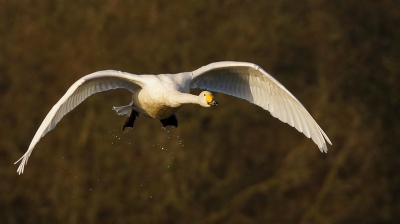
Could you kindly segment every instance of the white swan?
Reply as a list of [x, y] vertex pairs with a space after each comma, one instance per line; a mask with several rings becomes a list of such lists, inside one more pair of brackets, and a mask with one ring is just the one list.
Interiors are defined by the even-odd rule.
[[116, 88], [125, 88], [133, 93], [132, 101], [129, 105], [113, 108], [120, 115], [127, 115], [128, 117], [123, 127], [133, 127], [134, 119], [140, 114], [161, 120], [164, 126], [171, 125], [177, 126], [177, 121], [175, 115], [176, 111], [184, 104], [198, 104], [204, 107], [208, 107], [218, 105], [212, 94], [205, 90], [198, 96], [190, 94], [190, 88], [200, 88], [223, 93], [247, 100], [269, 111], [275, 117], [295, 128], [314, 141], [322, 152], [328, 152], [325, 140], [330, 144], [332, 144], [328, 137], [300, 102], [281, 84], [256, 64], [242, 62], [216, 62], [202, 67], [192, 72], [186, 72], [175, 74], [147, 75], [137, 75], [113, 70], [99, 71], [85, 76], [73, 84], [66, 93], [53, 107], [47, 115], [37, 131], [27, 151], [16, 163], [21, 162], [17, 170], [19, 174], [23, 173], [27, 161], [35, 146], [42, 137], [56, 126], [63, 116], [73, 109], [92, 94]]

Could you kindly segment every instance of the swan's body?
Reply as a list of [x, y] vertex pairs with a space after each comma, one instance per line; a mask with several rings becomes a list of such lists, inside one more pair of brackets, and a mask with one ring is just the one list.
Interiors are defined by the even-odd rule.
[[199, 88], [224, 93], [244, 99], [269, 111], [273, 116], [294, 127], [316, 143], [322, 152], [327, 152], [326, 141], [331, 144], [328, 137], [298, 100], [282, 85], [271, 76], [255, 64], [242, 62], [216, 62], [200, 68], [192, 72], [186, 72], [175, 74], [147, 75], [137, 75], [112, 70], [96, 72], [83, 77], [73, 84], [62, 98], [51, 109], [37, 131], [27, 151], [16, 163], [22, 161], [17, 171], [21, 175], [34, 147], [45, 134], [54, 128], [64, 115], [70, 111], [92, 94], [116, 88], [125, 88], [133, 93], [131, 104], [113, 108], [120, 115], [127, 115], [128, 119], [123, 128], [132, 126], [136, 117], [140, 114], [161, 120], [164, 126], [169, 125], [178, 126], [175, 114], [182, 105], [190, 103], [208, 107], [218, 105], [210, 92], [204, 91], [198, 96], [190, 94], [190, 88]]

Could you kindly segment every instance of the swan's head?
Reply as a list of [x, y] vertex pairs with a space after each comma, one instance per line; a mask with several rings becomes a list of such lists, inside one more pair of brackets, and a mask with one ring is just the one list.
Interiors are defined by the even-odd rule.
[[218, 102], [214, 99], [214, 97], [211, 92], [207, 91], [204, 91], [200, 93], [199, 98], [199, 104], [204, 107], [218, 106]]

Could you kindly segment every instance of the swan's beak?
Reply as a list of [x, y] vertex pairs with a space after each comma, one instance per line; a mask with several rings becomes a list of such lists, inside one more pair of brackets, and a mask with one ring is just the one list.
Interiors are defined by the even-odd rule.
[[214, 97], [211, 102], [208, 104], [212, 106], [216, 106], [219, 104], [217, 103], [219, 102], [215, 101]]
[[217, 100], [216, 102], [212, 94], [210, 93], [205, 93], [204, 96], [206, 101], [208, 105], [213, 106], [217, 106], [218, 104]]

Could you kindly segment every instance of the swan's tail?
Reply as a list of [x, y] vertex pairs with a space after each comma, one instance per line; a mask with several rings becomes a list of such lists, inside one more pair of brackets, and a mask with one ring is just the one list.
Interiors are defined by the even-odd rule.
[[125, 106], [113, 107], [113, 110], [117, 112], [118, 115], [124, 115], [128, 116], [130, 115], [132, 111], [132, 107], [133, 103], [131, 102], [130, 104]]

